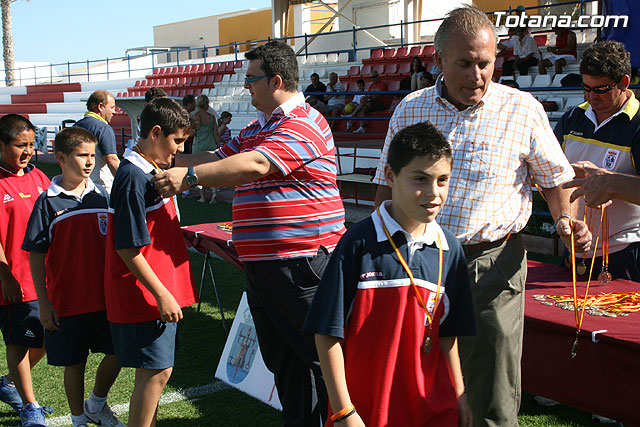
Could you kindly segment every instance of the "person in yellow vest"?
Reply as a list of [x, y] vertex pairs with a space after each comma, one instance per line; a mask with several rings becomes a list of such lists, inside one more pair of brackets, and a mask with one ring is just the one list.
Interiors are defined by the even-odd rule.
[[85, 129], [91, 132], [97, 139], [95, 167], [90, 177], [94, 183], [102, 185], [110, 193], [113, 180], [120, 161], [116, 151], [116, 140], [114, 130], [109, 124], [115, 112], [115, 98], [108, 92], [103, 90], [99, 90], [92, 93], [87, 100], [87, 111], [84, 118], [75, 123], [74, 125]]

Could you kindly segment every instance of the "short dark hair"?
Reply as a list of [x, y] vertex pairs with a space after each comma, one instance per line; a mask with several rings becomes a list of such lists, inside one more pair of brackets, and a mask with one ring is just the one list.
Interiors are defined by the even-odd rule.
[[83, 128], [75, 126], [63, 129], [57, 134], [54, 140], [54, 152], [56, 153], [60, 152], [67, 155], [71, 154], [74, 148], [84, 143], [97, 144], [97, 138], [90, 132]]
[[358, 79], [356, 82], [356, 84], [360, 84], [365, 85], [365, 80], [363, 79]]
[[0, 142], [7, 144], [11, 143], [20, 133], [26, 130], [32, 130], [35, 134], [35, 127], [29, 120], [22, 116], [17, 114], [8, 114], [0, 118]]
[[196, 101], [196, 99], [194, 95], [190, 94], [186, 95], [185, 95], [182, 100], [182, 105], [186, 107], [189, 104], [193, 102], [194, 104]]
[[86, 103], [87, 111], [93, 111], [97, 110], [99, 104], [103, 103], [103, 104], [107, 103], [109, 97], [113, 98], [113, 95], [106, 91], [102, 90], [98, 90], [93, 92], [89, 97]]
[[298, 65], [294, 51], [289, 45], [279, 41], [271, 41], [245, 53], [245, 58], [249, 60], [262, 60], [261, 69], [269, 78], [278, 75], [282, 78], [283, 84], [286, 91], [293, 92], [297, 91], [297, 86], [299, 79]]
[[443, 135], [434, 125], [427, 121], [418, 123], [407, 127], [399, 131], [393, 138], [390, 144], [387, 161], [393, 172], [397, 175], [403, 167], [407, 165], [414, 159], [418, 157], [430, 157], [434, 162], [443, 158], [452, 160], [452, 150], [450, 145]]
[[149, 88], [145, 93], [145, 102], [148, 103], [157, 98], [166, 97], [168, 96], [167, 92], [166, 92], [162, 89], [154, 86], [154, 87]]
[[319, 74], [315, 72], [311, 74], [310, 77], [311, 78], [315, 77], [314, 76], [318, 78], [319, 80]]
[[182, 128], [190, 129], [190, 116], [188, 112], [173, 99], [164, 97], [155, 99], [145, 106], [140, 116], [140, 137], [147, 138], [151, 129], [157, 125], [161, 128], [165, 137], [173, 133]]
[[231, 113], [227, 111], [223, 111], [220, 115], [219, 119], [218, 120], [218, 124], [219, 126], [226, 117], [232, 118], [232, 114]]
[[500, 83], [502, 84], [516, 89], [520, 89], [520, 87], [516, 80], [509, 79], [508, 80], [504, 80]]
[[580, 65], [580, 73], [584, 75], [595, 76], [608, 76], [618, 84], [624, 75], [631, 75], [631, 68], [630, 55], [623, 43], [616, 41], [602, 41], [592, 45], [584, 51]]

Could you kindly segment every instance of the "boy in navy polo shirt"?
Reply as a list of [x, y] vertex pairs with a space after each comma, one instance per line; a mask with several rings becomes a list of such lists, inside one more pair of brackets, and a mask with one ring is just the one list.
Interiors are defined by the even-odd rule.
[[457, 336], [475, 334], [472, 300], [463, 250], [454, 235], [437, 224], [435, 218], [447, 197], [452, 161], [451, 149], [445, 138], [429, 123], [419, 123], [399, 131], [391, 142], [385, 176], [393, 194], [391, 202], [387, 202], [368, 218], [351, 227], [341, 239], [328, 264], [307, 317], [304, 329], [315, 334], [316, 344], [333, 414], [328, 424], [356, 426], [418, 425], [450, 427], [471, 425], [470, 410], [466, 400], [457, 347]]
[[14, 113], [0, 117], [0, 196], [3, 200], [0, 204], [0, 282], [2, 289], [0, 296], [0, 325], [6, 346], [6, 356], [10, 377], [2, 377], [0, 384], [0, 399], [13, 407], [20, 415], [22, 425], [42, 426], [46, 425], [43, 414], [44, 409], [38, 405], [33, 390], [30, 370], [44, 356], [43, 337], [44, 333], [39, 318], [39, 312], [29, 264], [29, 254], [21, 248], [28, 220], [36, 200], [41, 192], [49, 186], [50, 181], [42, 172], [29, 163], [34, 150], [35, 128], [27, 119]]
[[[38, 298], [41, 321], [45, 329], [45, 343], [49, 365], [64, 366], [64, 385], [74, 427], [86, 427], [88, 422], [112, 426], [124, 426], [115, 416], [106, 402], [108, 392], [120, 372], [115, 356], [106, 313], [104, 293], [104, 266], [108, 211], [108, 194], [102, 186], [93, 183], [90, 176], [95, 164], [95, 149], [97, 141], [91, 132], [78, 127], [61, 130], [55, 138], [54, 145], [56, 159], [62, 170], [62, 175], [54, 177], [51, 186], [38, 198], [30, 217], [22, 249], [29, 251], [33, 279]], [[89, 399], [84, 401], [84, 372], [89, 351], [104, 353], [104, 357], [97, 370], [94, 387]], [[69, 256], [68, 247], [72, 247], [77, 256]]]
[[141, 427], [155, 425], [156, 410], [160, 396], [173, 370], [177, 322], [183, 317], [181, 308], [196, 303], [198, 299], [173, 199], [162, 199], [150, 182], [156, 172], [169, 167], [177, 153], [182, 152], [190, 130], [189, 114], [174, 99], [158, 98], [149, 103], [140, 114], [140, 139], [135, 149], [127, 149], [115, 177], [111, 195], [111, 207], [114, 213], [110, 216], [106, 260], [106, 279], [105, 288], [108, 318], [110, 322], [116, 355], [120, 366], [136, 368], [135, 388], [131, 397], [128, 425]]

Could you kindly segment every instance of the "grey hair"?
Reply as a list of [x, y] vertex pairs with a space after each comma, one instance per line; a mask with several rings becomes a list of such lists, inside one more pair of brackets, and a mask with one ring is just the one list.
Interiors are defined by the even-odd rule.
[[481, 30], [490, 29], [494, 39], [494, 50], [497, 46], [498, 40], [496, 29], [487, 16], [482, 10], [474, 6], [465, 6], [454, 9], [449, 12], [441, 24], [436, 33], [434, 40], [434, 47], [436, 52], [439, 56], [444, 58], [447, 47], [449, 45], [452, 34], [459, 33], [469, 36], [476, 36]]

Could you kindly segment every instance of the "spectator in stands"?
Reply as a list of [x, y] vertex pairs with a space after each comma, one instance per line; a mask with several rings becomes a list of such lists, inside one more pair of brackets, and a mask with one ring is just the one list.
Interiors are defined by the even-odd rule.
[[154, 86], [154, 87], [149, 88], [145, 93], [145, 105], [157, 98], [166, 97], [169, 95], [162, 89]]
[[[322, 95], [310, 95], [305, 99], [309, 104], [317, 110], [324, 114], [329, 111], [328, 107], [325, 101], [325, 97]], [[310, 77], [312, 83], [306, 87], [305, 92], [326, 92], [327, 88], [325, 84], [321, 82], [318, 74], [314, 72]]]
[[247, 295], [265, 365], [275, 374], [276, 387], [283, 409], [284, 425], [309, 426], [323, 426], [328, 407], [326, 391], [312, 334], [301, 333], [301, 328], [330, 254], [344, 232], [344, 210], [336, 182], [336, 162], [332, 136], [324, 117], [305, 103], [304, 95], [297, 92], [298, 66], [294, 51], [286, 43], [271, 41], [244, 54], [249, 61], [245, 83], [259, 117], [245, 127], [235, 139], [215, 152], [177, 157], [178, 164], [195, 166], [195, 169], [173, 168], [155, 176], [155, 184], [160, 194], [170, 195], [183, 190], [195, 182], [211, 186], [237, 186], [233, 204], [233, 242], [244, 265], [247, 278]]
[[[215, 116], [207, 111], [209, 107], [209, 100], [207, 96], [203, 94], [197, 97], [196, 105], [198, 109], [193, 116], [192, 127], [195, 131], [192, 150], [194, 154], [205, 151], [213, 151], [220, 147], [217, 141], [218, 135], [218, 130]], [[197, 202], [205, 202], [205, 188], [199, 186], [200, 196]], [[217, 199], [217, 189], [212, 186], [212, 195], [210, 201], [211, 204], [216, 203]]]
[[516, 31], [516, 35], [513, 39], [514, 43], [513, 51], [514, 55], [514, 60], [505, 61], [503, 65], [503, 76], [512, 76], [514, 67], [518, 69], [520, 75], [528, 75], [528, 71], [529, 67], [537, 65], [539, 60], [539, 49], [534, 39], [528, 33], [527, 28], [517, 27]]
[[419, 89], [419, 81], [420, 73], [426, 73], [427, 71], [423, 64], [421, 60], [418, 56], [414, 56], [412, 60], [411, 71], [411, 85], [410, 90], [413, 91]]
[[192, 113], [196, 110], [196, 99], [194, 95], [190, 94], [183, 96], [182, 104], [185, 109], [191, 114]]
[[558, 74], [562, 73], [562, 68], [570, 62], [575, 62], [577, 55], [577, 41], [575, 33], [568, 28], [560, 27], [555, 27], [553, 30], [556, 35], [556, 46], [550, 46], [546, 48], [548, 52], [543, 54], [542, 60], [538, 64], [538, 70], [540, 74], [547, 74], [547, 68], [553, 65], [555, 69], [555, 73]]
[[[631, 74], [630, 56], [622, 43], [615, 41], [605, 41], [591, 45], [583, 54], [580, 67], [587, 103], [573, 108], [564, 114], [555, 127], [556, 136], [561, 143], [570, 162], [588, 161], [603, 168], [607, 171], [630, 175], [640, 175], [640, 103], [628, 88]], [[609, 271], [614, 277], [640, 282], [640, 207], [622, 200], [614, 200], [607, 208], [609, 220], [609, 233], [607, 237], [609, 252]], [[598, 245], [593, 274], [598, 275], [602, 267], [602, 245]], [[598, 210], [587, 210], [594, 218], [595, 227], [591, 232], [599, 236], [600, 215]], [[584, 218], [585, 200], [581, 198], [578, 202], [577, 217]], [[591, 250], [586, 257], [587, 264], [594, 254]], [[596, 201], [587, 197], [587, 201], [593, 205]]]
[[418, 76], [418, 89], [422, 89], [433, 86], [435, 82], [432, 75], [425, 71], [424, 72], [420, 72]]
[[502, 80], [501, 83], [502, 84], [509, 87], [520, 90], [520, 88], [519, 84], [514, 80]]
[[[364, 117], [370, 112], [385, 111], [388, 107], [389, 101], [387, 95], [377, 94], [371, 94], [369, 95], [365, 95], [360, 104], [358, 105], [353, 113], [353, 116]], [[388, 91], [387, 86], [385, 82], [381, 80], [377, 71], [372, 71], [371, 74], [372, 83], [368, 89], [369, 92], [382, 91]], [[355, 134], [361, 134], [365, 133], [365, 128], [366, 120], [360, 120], [360, 127], [353, 132]]]
[[220, 114], [220, 118], [218, 120], [218, 128], [217, 126], [219, 146], [221, 147], [227, 144], [231, 139], [231, 132], [228, 126], [232, 119], [232, 115], [229, 111], [224, 111]]
[[[327, 103], [328, 111], [325, 115], [334, 117], [336, 116], [340, 116], [345, 106], [345, 95], [325, 95], [325, 100]], [[344, 87], [340, 81], [339, 81], [337, 73], [331, 72], [329, 76], [330, 80], [327, 86], [327, 92], [345, 92]], [[329, 123], [332, 128], [333, 126], [333, 120], [330, 120]]]
[[[474, 417], [474, 426], [517, 426], [520, 397], [520, 365], [522, 348], [524, 293], [527, 261], [521, 232], [529, 218], [532, 204], [531, 175], [544, 188], [553, 217], [557, 219], [556, 229], [565, 244], [570, 244], [571, 230], [569, 216], [575, 216], [569, 201], [570, 191], [560, 188], [562, 184], [573, 177], [573, 170], [558, 145], [541, 105], [530, 94], [513, 90], [492, 82], [497, 40], [494, 26], [483, 11], [475, 7], [465, 6], [451, 10], [440, 26], [435, 37], [436, 61], [442, 72], [434, 87], [408, 94], [393, 113], [374, 182], [379, 183], [376, 204], [391, 197], [384, 176], [389, 143], [399, 130], [419, 122], [430, 121], [449, 139], [454, 155], [449, 197], [438, 217], [439, 224], [455, 233], [462, 244], [466, 255], [476, 312], [477, 336], [460, 340], [460, 353], [467, 393]], [[583, 221], [573, 220], [577, 251], [586, 251], [592, 237]]]
[[[183, 107], [187, 110], [192, 117], [196, 108], [196, 99], [194, 95], [188, 94], [183, 97], [182, 102]], [[193, 137], [193, 131], [185, 142], [185, 149], [183, 153], [188, 154], [192, 153]]]
[[[365, 96], [364, 94], [358, 94], [353, 97], [351, 102], [345, 105], [344, 112], [345, 116], [351, 117], [358, 106], [361, 103]], [[356, 83], [358, 92], [365, 92], [365, 83], [364, 79], [358, 79]], [[352, 125], [352, 121], [348, 119], [346, 126], [346, 132], [350, 131]]]
[[113, 179], [120, 162], [117, 152], [116, 140], [114, 130], [109, 124], [115, 112], [115, 98], [108, 92], [103, 90], [99, 90], [92, 93], [89, 97], [86, 104], [88, 110], [84, 117], [73, 125], [86, 129], [95, 135], [98, 141], [96, 148], [95, 166], [90, 177], [93, 182], [102, 185], [110, 194]]
[[513, 49], [514, 47], [514, 39], [516, 35], [516, 27], [508, 27], [507, 39], [503, 40], [498, 43], [498, 49], [500, 50]]
[[610, 171], [604, 168], [600, 168], [588, 161], [582, 161], [572, 164], [577, 177], [563, 185], [564, 188], [576, 188], [571, 196], [571, 201], [575, 201], [582, 197], [591, 206], [597, 206], [604, 205], [613, 200], [620, 200], [640, 206], [640, 175], [631, 175]]

